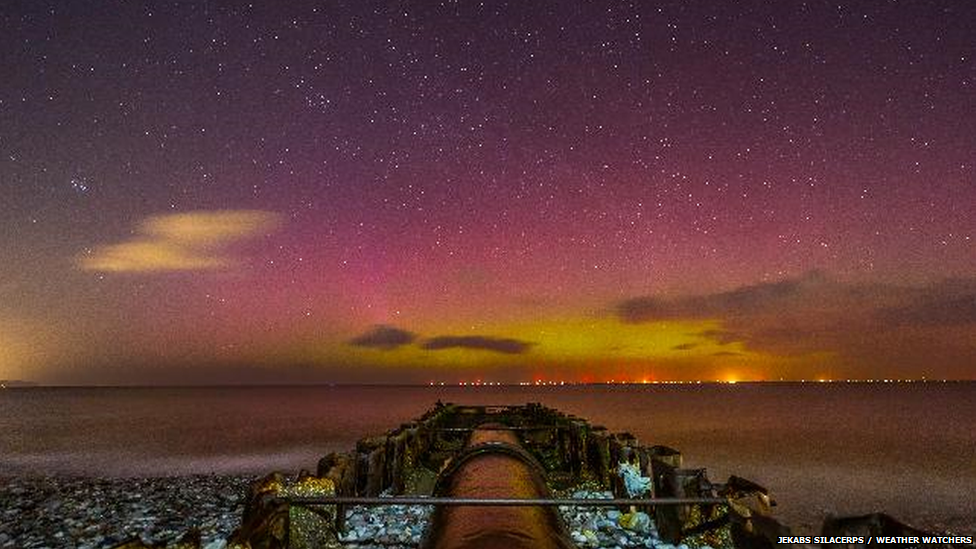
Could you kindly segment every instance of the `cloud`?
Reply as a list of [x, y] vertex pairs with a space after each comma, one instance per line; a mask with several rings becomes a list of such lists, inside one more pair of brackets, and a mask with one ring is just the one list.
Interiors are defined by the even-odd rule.
[[448, 336], [435, 337], [425, 340], [421, 346], [424, 350], [438, 350], [456, 348], [460, 348], [489, 351], [507, 354], [521, 354], [527, 352], [533, 344], [522, 340], [507, 338], [499, 338], [484, 336]]
[[879, 322], [887, 325], [910, 326], [927, 326], [934, 327], [943, 326], [976, 325], [976, 284], [965, 281], [948, 281], [937, 287], [928, 289], [913, 296], [903, 305], [888, 307], [878, 311], [875, 316]]
[[[717, 293], [676, 297], [644, 296], [628, 299], [617, 304], [615, 309], [618, 320], [630, 324], [677, 320], [715, 321], [719, 327], [694, 334], [719, 345], [741, 344], [744, 349], [785, 357], [825, 353], [846, 359], [848, 363], [919, 371], [940, 364], [954, 368], [976, 361], [976, 279], [946, 280], [911, 286], [876, 282], [848, 283], [835, 280], [817, 271], [802, 276], [774, 282], [757, 284]], [[688, 345], [678, 345], [673, 349], [686, 350]]]
[[226, 268], [235, 264], [236, 260], [225, 252], [228, 246], [276, 229], [281, 219], [276, 213], [254, 210], [215, 210], [151, 216], [140, 222], [135, 237], [123, 242], [99, 247], [77, 259], [77, 264], [81, 269], [90, 271], [147, 273], [152, 272], [208, 270]]
[[718, 351], [720, 352], [715, 352], [711, 354], [711, 356], [718, 357], [724, 357], [743, 356], [743, 354], [741, 353], [729, 351]]
[[[446, 335], [427, 338], [417, 344], [422, 350], [433, 351], [458, 348], [496, 352], [506, 354], [521, 354], [527, 352], [533, 343], [516, 339], [474, 335], [475, 336], [458, 336]], [[418, 340], [417, 334], [390, 325], [377, 325], [366, 332], [348, 341], [350, 345], [361, 347], [378, 349], [388, 351], [412, 344]]]
[[670, 348], [673, 350], [690, 350], [698, 347], [699, 343], [684, 343], [682, 344], [675, 345]]
[[676, 299], [666, 299], [654, 297], [640, 297], [622, 301], [617, 307], [617, 314], [623, 322], [633, 323], [678, 319], [699, 318], [710, 318], [716, 316], [738, 316], [747, 315], [789, 305], [805, 296], [815, 289], [830, 284], [821, 273], [814, 271], [800, 278], [746, 286], [726, 292], [696, 296], [688, 296]]
[[384, 350], [392, 350], [411, 343], [418, 337], [413, 333], [395, 327], [384, 325], [379, 325], [374, 327], [365, 333], [350, 340], [349, 343], [354, 346], [379, 349]]

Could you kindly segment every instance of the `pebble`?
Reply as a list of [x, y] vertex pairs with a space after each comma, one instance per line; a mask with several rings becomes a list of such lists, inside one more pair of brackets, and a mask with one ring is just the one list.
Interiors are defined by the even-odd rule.
[[[173, 541], [193, 526], [201, 530], [204, 549], [226, 549], [226, 539], [239, 525], [248, 488], [255, 478], [247, 476], [196, 476], [190, 477], [111, 479], [44, 477], [0, 478], [0, 521], [5, 525], [0, 537], [0, 549], [16, 548], [73, 547], [80, 549], [100, 549], [137, 536], [148, 542]], [[339, 536], [344, 546], [353, 549], [415, 549], [423, 538], [433, 507], [392, 505], [380, 507], [351, 506], [346, 511], [346, 531]], [[573, 540], [581, 548], [618, 548], [689, 549], [686, 545], [674, 546], [661, 541], [652, 520], [647, 532], [633, 532], [618, 525], [623, 513], [613, 508], [561, 506], [560, 510]], [[613, 495], [606, 491], [578, 489], [554, 495], [579, 499], [609, 499]]]
[[192, 526], [200, 529], [205, 549], [225, 549], [225, 539], [239, 526], [246, 494], [255, 477], [202, 475], [184, 477], [134, 478], [21, 477], [0, 478], [0, 521], [3, 525], [0, 537], [0, 549], [14, 548], [69, 547], [80, 549], [103, 549], [136, 536], [150, 542], [170, 541], [181, 536]]
[[[605, 507], [578, 507], [560, 506], [559, 509], [574, 542], [582, 548], [607, 549], [619, 548], [688, 549], [686, 544], [678, 548], [661, 541], [652, 519], [646, 532], [638, 532], [626, 529], [619, 525], [620, 518], [624, 516], [619, 510]], [[612, 493], [606, 491], [579, 489], [568, 491], [568, 497], [575, 499], [612, 499]], [[567, 493], [555, 493], [555, 497], [567, 497]], [[706, 545], [698, 549], [712, 549]]]
[[381, 507], [350, 506], [346, 513], [346, 531], [340, 535], [340, 540], [349, 546], [362, 549], [397, 548], [414, 548], [418, 546], [423, 536], [433, 507], [423, 506], [408, 506], [394, 505]]

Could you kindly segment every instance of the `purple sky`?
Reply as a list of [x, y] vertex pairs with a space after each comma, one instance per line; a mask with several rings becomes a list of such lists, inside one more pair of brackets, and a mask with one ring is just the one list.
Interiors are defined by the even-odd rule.
[[23, 1], [2, 6], [0, 110], [0, 377], [61, 383], [362, 382], [863, 378], [976, 378], [976, 6], [969, 2], [375, 2], [291, 2], [271, 7], [225, 2], [153, 3]]

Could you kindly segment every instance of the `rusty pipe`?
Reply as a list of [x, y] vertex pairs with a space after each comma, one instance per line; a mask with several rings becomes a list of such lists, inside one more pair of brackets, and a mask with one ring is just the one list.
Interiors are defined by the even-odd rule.
[[[571, 542], [562, 519], [554, 507], [530, 506], [510, 506], [482, 507], [460, 505], [436, 508], [429, 527], [420, 547], [424, 549], [572, 549], [576, 546]], [[473, 430], [465, 450], [458, 455], [440, 475], [433, 496], [438, 497], [469, 498], [525, 498], [546, 499], [551, 498], [543, 469], [534, 458], [523, 449], [512, 431], [500, 430], [497, 425], [486, 425], [485, 428]]]

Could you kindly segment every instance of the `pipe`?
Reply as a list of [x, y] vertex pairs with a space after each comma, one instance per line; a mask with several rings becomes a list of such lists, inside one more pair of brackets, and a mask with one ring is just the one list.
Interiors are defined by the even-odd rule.
[[[551, 506], [496, 506], [488, 507], [461, 505], [436, 507], [429, 528], [419, 548], [424, 549], [574, 549], [563, 522], [556, 509]], [[516, 499], [552, 499], [545, 478], [544, 470], [532, 456], [522, 448], [512, 431], [499, 430], [497, 425], [488, 425], [486, 429], [474, 429], [467, 446], [440, 475], [434, 493], [434, 497]]]

